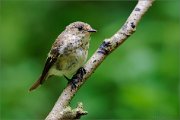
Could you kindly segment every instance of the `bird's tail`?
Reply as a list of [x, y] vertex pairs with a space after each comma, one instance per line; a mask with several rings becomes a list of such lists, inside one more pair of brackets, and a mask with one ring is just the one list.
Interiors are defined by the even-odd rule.
[[40, 81], [41, 76], [30, 88], [29, 91], [31, 91], [35, 89], [40, 85], [42, 85], [40, 83], [41, 79]]
[[45, 79], [46, 78], [41, 76], [30, 88], [29, 91], [31, 91], [35, 89], [44, 82]]

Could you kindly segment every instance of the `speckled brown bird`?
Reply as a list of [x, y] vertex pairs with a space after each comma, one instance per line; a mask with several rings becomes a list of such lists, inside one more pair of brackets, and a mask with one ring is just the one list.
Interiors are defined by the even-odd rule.
[[85, 62], [87, 58], [89, 46], [90, 38], [90, 36], [92, 32], [96, 32], [96, 30], [92, 28], [89, 24], [82, 22], [74, 22], [67, 26], [65, 30], [59, 35], [53, 44], [47, 58], [44, 68], [40, 77], [32, 86], [29, 90], [30, 91], [34, 90], [35, 89], [40, 85], [50, 76], [54, 75], [59, 76], [63, 76], [67, 78], [68, 79], [72, 77], [80, 67], [82, 67]]

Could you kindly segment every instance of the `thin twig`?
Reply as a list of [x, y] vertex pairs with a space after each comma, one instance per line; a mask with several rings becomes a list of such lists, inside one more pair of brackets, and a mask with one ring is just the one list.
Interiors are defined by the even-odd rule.
[[[56, 120], [65, 119], [63, 113], [64, 110], [67, 110], [68, 107], [70, 102], [75, 94], [82, 85], [90, 76], [97, 68], [109, 54], [119, 46], [130, 36], [134, 33], [138, 24], [138, 23], [142, 17], [149, 8], [153, 2], [153, 0], [139, 0], [137, 4], [127, 20], [120, 30], [116, 33], [110, 38], [109, 39], [105, 39], [103, 42], [97, 50], [83, 67], [85, 69], [85, 73], [83, 74], [83, 78], [77, 84], [77, 89], [75, 89], [71, 90], [71, 86], [69, 83], [67, 86], [63, 91], [57, 101], [52, 110], [47, 117], [46, 120]], [[76, 119], [78, 114], [76, 114], [71, 116], [67, 119]], [[78, 73], [74, 76], [79, 76], [80, 73]]]

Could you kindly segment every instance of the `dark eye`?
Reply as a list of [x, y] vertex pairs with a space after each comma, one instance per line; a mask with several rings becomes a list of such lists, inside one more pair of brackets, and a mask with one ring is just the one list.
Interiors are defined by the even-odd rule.
[[80, 32], [83, 28], [83, 26], [79, 26], [77, 27]]

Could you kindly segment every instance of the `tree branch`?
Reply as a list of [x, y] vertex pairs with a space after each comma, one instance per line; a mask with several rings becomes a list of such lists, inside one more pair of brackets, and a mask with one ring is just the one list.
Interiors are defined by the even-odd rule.
[[[85, 111], [83, 111], [82, 104], [74, 110], [71, 110], [69, 106], [70, 102], [75, 94], [82, 85], [90, 76], [103, 61], [108, 55], [125, 41], [128, 37], [134, 33], [138, 24], [138, 23], [142, 17], [151, 5], [153, 2], [153, 0], [139, 0], [136, 6], [125, 23], [120, 30], [116, 33], [110, 38], [109, 39], [105, 39], [98, 49], [97, 50], [83, 67], [85, 71], [82, 78], [77, 76], [82, 76], [81, 72], [77, 72], [75, 76], [80, 82], [77, 83], [77, 88], [72, 90], [71, 91], [71, 86], [69, 83], [67, 86], [63, 91], [57, 101], [52, 110], [46, 118], [46, 120], [52, 120], [71, 119], [76, 119], [82, 117], [80, 116], [88, 113]], [[82, 108], [80, 109], [77, 108]]]

